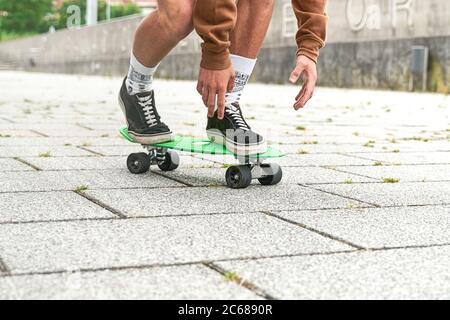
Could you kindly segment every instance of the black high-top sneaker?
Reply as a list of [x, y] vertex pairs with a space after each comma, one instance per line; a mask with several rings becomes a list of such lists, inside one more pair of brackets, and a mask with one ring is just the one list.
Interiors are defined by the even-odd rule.
[[155, 105], [154, 91], [141, 93], [135, 95], [131, 95], [127, 92], [126, 77], [119, 92], [119, 103], [124, 114], [128, 125], [128, 133], [134, 140], [136, 142], [143, 144], [151, 144], [160, 143], [172, 140], [172, 133], [168, 126], [161, 121]]
[[250, 127], [245, 120], [240, 107], [238, 103], [234, 103], [225, 107], [224, 118], [223, 120], [219, 120], [216, 112], [213, 118], [208, 118], [207, 129], [208, 138], [215, 143], [224, 145], [229, 151], [239, 155], [247, 155], [263, 153], [267, 151], [267, 145], [265, 139], [260, 135], [252, 131]]

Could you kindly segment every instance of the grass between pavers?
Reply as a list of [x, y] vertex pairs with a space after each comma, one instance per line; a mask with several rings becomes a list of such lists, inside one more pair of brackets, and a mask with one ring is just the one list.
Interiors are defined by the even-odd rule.
[[384, 166], [384, 164], [382, 162], [378, 161], [374, 163], [373, 166]]
[[241, 278], [240, 278], [238, 274], [234, 272], [225, 272], [224, 275], [224, 279], [225, 277], [226, 281], [235, 282], [239, 282]]
[[376, 141], [371, 140], [369, 141], [363, 145], [365, 147], [372, 148], [376, 147], [374, 146], [375, 142]]
[[6, 134], [0, 134], [0, 138], [10, 138], [11, 136], [12, 135]]
[[46, 151], [48, 152], [43, 152], [39, 154], [39, 157], [48, 158], [48, 157], [52, 157], [51, 152], [52, 151]]
[[408, 141], [415, 141], [424, 142], [428, 142], [434, 139], [430, 138], [420, 137], [415, 136], [413, 137], [404, 138], [401, 140]]
[[307, 150], [301, 149], [297, 151], [297, 154], [304, 155], [309, 154], [309, 151]]
[[298, 126], [297, 125], [296, 130], [301, 131], [306, 131], [306, 127], [304, 126]]
[[400, 181], [400, 179], [396, 178], [384, 178], [382, 179], [384, 183], [399, 183]]
[[81, 186], [77, 186], [74, 190], [74, 192], [78, 193], [82, 193], [88, 190], [89, 188], [89, 186], [87, 185], [79, 185]]
[[308, 145], [316, 145], [320, 142], [316, 141], [304, 141], [302, 142], [301, 143], [301, 144]]

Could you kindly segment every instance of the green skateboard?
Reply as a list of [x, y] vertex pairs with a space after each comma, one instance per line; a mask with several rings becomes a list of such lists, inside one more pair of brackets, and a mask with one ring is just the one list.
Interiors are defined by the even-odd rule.
[[[243, 155], [236, 155], [229, 151], [222, 145], [213, 143], [206, 139], [181, 136], [177, 136], [174, 140], [162, 143], [142, 146], [149, 153], [136, 153], [130, 154], [127, 160], [127, 166], [130, 172], [134, 174], [140, 174], [148, 172], [151, 165], [156, 165], [163, 171], [172, 171], [177, 169], [180, 162], [180, 158], [175, 150], [192, 153], [218, 155], [231, 155], [239, 160], [240, 165], [233, 166], [229, 167], [226, 173], [226, 180], [228, 187], [236, 189], [244, 188], [248, 187], [253, 179], [258, 179], [262, 185], [276, 185], [282, 180], [282, 169], [277, 163], [265, 164], [264, 160], [283, 157], [286, 154], [281, 151], [269, 147], [267, 152], [263, 154]], [[129, 142], [135, 143], [129, 134], [127, 128], [123, 128], [118, 131]]]

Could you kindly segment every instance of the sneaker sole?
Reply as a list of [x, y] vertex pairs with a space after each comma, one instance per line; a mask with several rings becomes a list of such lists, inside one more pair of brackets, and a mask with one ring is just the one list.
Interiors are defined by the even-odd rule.
[[[129, 136], [133, 138], [134, 142], [136, 142], [142, 144], [154, 144], [166, 142], [173, 140], [173, 134], [172, 132], [164, 133], [160, 134], [148, 135], [139, 134], [129, 130], [128, 132]], [[127, 128], [129, 125], [126, 115], [126, 109], [119, 93], [118, 99], [120, 107], [124, 115], [127, 124]]]
[[227, 150], [237, 155], [241, 155], [262, 154], [267, 152], [267, 144], [265, 141], [261, 144], [249, 146], [244, 145], [242, 146], [236, 145], [228, 140], [221, 134], [220, 134], [215, 131], [207, 131], [207, 135], [209, 140], [214, 143], [224, 145]]

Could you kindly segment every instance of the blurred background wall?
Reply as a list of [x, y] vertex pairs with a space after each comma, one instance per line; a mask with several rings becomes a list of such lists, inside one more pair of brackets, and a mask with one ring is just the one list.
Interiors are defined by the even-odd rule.
[[[324, 86], [390, 89], [399, 90], [421, 90], [449, 92], [450, 84], [450, 0], [330, 0], [327, 11], [330, 18], [327, 47], [322, 50], [319, 64], [320, 84]], [[125, 75], [128, 68], [129, 53], [133, 39], [133, 33], [143, 15], [138, 15], [101, 23], [97, 25], [53, 32], [18, 40], [0, 42], [0, 68], [32, 71], [112, 75]], [[285, 83], [295, 62], [296, 45], [294, 40], [297, 27], [290, 0], [277, 0], [271, 27], [260, 56], [253, 80], [274, 83]], [[201, 41], [194, 32], [176, 48], [160, 67], [158, 76], [175, 79], [193, 79], [197, 76]], [[152, 10], [147, 3], [146, 11]]]

